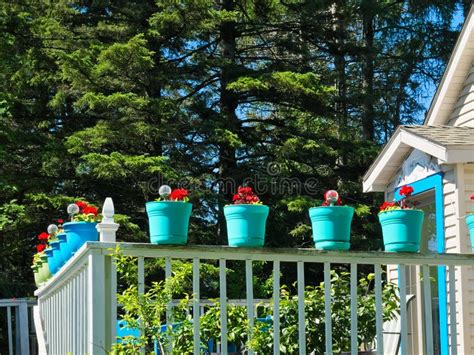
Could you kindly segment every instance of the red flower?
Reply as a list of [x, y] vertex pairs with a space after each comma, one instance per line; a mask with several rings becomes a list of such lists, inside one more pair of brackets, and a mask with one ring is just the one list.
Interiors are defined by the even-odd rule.
[[45, 250], [46, 249], [46, 245], [44, 244], [38, 244], [36, 247], [38, 253], [39, 253]]
[[63, 224], [64, 222], [64, 220], [62, 219], [58, 219], [57, 222], [59, 224]]
[[44, 241], [48, 240], [49, 236], [49, 234], [45, 232], [42, 232], [38, 237], [39, 240]]
[[187, 196], [188, 198], [188, 190], [187, 190], [183, 188], [173, 189], [170, 195], [170, 199], [176, 201], [183, 201]]
[[470, 197], [470, 199], [474, 201], [474, 195], [473, 193]]
[[87, 206], [83, 209], [83, 213], [86, 214], [94, 214], [92, 215], [97, 216], [98, 210], [96, 207], [91, 206]]
[[238, 193], [233, 196], [232, 201], [236, 204], [255, 204], [261, 201], [259, 199], [257, 196], [253, 191], [251, 187], [243, 187], [239, 186], [238, 191]]
[[401, 194], [399, 195], [405, 196], [405, 198], [410, 196], [413, 192], [414, 191], [413, 187], [406, 185], [402, 187], [399, 192]]
[[385, 209], [397, 206], [397, 204], [393, 202], [384, 202], [380, 207], [380, 211], [384, 211]]
[[75, 203], [80, 209], [81, 210], [82, 210], [87, 207], [88, 207], [88, 204], [82, 201], [76, 201]]

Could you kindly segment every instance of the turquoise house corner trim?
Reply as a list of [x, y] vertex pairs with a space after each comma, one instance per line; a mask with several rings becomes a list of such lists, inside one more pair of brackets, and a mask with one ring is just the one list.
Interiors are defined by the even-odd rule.
[[[414, 189], [413, 196], [430, 190], [434, 190], [435, 200], [436, 224], [437, 250], [438, 253], [445, 253], [445, 239], [444, 216], [443, 182], [443, 173], [439, 172], [409, 184]], [[440, 351], [442, 355], [449, 355], [447, 309], [446, 266], [439, 266], [437, 270], [438, 274], [439, 321], [440, 325]], [[399, 193], [401, 187], [394, 190], [394, 199], [398, 200], [402, 199]]]

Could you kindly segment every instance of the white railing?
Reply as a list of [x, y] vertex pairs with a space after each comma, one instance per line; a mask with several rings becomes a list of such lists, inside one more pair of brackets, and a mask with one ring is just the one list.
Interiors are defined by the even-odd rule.
[[[274, 312], [272, 332], [274, 344], [279, 344], [280, 332], [279, 304], [280, 300], [280, 263], [295, 263], [297, 267], [299, 354], [306, 354], [304, 293], [305, 287], [304, 275], [306, 263], [320, 263], [324, 265], [325, 299], [325, 329], [326, 353], [331, 355], [333, 342], [331, 318], [330, 271], [333, 264], [349, 264], [351, 276], [351, 353], [356, 354], [359, 348], [357, 336], [357, 265], [374, 265], [375, 275], [376, 322], [377, 353], [384, 354], [384, 342], [382, 310], [382, 265], [399, 265], [400, 304], [407, 304], [405, 268], [411, 265], [421, 265], [423, 301], [424, 348], [427, 354], [433, 354], [433, 327], [431, 305], [431, 287], [429, 273], [429, 265], [442, 265], [447, 267], [449, 300], [451, 310], [449, 314], [450, 332], [449, 345], [451, 354], [456, 354], [457, 346], [454, 277], [454, 266], [474, 266], [474, 255], [450, 254], [398, 254], [379, 252], [327, 252], [310, 249], [250, 249], [215, 246], [161, 246], [137, 243], [120, 243], [121, 254], [137, 257], [138, 275], [138, 291], [143, 293], [145, 289], [145, 276], [144, 267], [146, 258], [161, 258], [166, 260], [166, 276], [171, 275], [171, 259], [191, 259], [193, 266], [193, 326], [194, 354], [200, 354], [200, 278], [199, 267], [201, 260], [214, 260], [219, 262], [219, 280], [222, 336], [220, 340], [223, 355], [227, 353], [227, 311], [227, 294], [226, 261], [231, 260], [245, 261], [247, 315], [251, 326], [255, 318], [252, 277], [254, 261], [273, 262], [273, 295], [272, 299]], [[116, 338], [117, 303], [116, 298], [117, 278], [112, 255], [117, 243], [94, 242], [86, 244], [47, 284], [36, 291], [44, 332], [44, 336], [49, 354], [105, 354]], [[408, 327], [406, 307], [400, 307], [400, 349], [402, 354], [407, 354]], [[274, 353], [279, 355], [279, 346], [274, 346]]]
[[[6, 319], [6, 328], [0, 334], [5, 342], [0, 341], [0, 348], [6, 348], [8, 355], [18, 354], [27, 355], [36, 353], [37, 348], [34, 333], [34, 329], [30, 323], [32, 309], [36, 304], [36, 300], [25, 298], [14, 299], [0, 299], [0, 313], [1, 319]], [[2, 326], [0, 326], [1, 331]]]

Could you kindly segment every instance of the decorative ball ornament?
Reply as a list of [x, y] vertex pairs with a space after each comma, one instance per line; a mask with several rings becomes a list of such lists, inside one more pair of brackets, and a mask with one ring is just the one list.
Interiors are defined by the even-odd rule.
[[339, 195], [337, 191], [333, 190], [330, 190], [325, 193], [325, 198], [327, 202], [331, 205], [333, 205], [338, 201], [339, 197]]
[[172, 191], [170, 186], [166, 185], [162, 185], [159, 189], [159, 193], [160, 197], [164, 198], [168, 198]]
[[54, 224], [50, 224], [47, 228], [47, 231], [49, 235], [53, 235], [57, 233], [58, 229], [58, 226]]
[[78, 205], [74, 203], [68, 205], [67, 209], [67, 213], [72, 216], [73, 215], [78, 214], [80, 210]]

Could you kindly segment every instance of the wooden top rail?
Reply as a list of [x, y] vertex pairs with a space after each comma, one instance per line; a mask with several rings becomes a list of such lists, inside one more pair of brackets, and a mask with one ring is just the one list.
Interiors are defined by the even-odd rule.
[[86, 246], [92, 250], [101, 249], [103, 254], [108, 255], [113, 254], [116, 245], [120, 244], [121, 253], [125, 255], [158, 258], [169, 257], [173, 258], [186, 259], [198, 258], [208, 260], [217, 260], [221, 259], [232, 260], [247, 260], [293, 262], [312, 262], [321, 263], [326, 262], [347, 264], [351, 263], [362, 264], [384, 264], [427, 265], [474, 265], [474, 254], [447, 254], [425, 253], [391, 253], [379, 251], [324, 251], [308, 248], [239, 248], [224, 246], [202, 245], [173, 246], [157, 245], [147, 243], [112, 243], [90, 242]]

